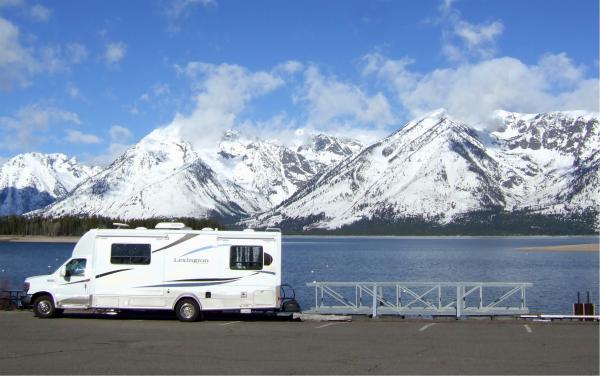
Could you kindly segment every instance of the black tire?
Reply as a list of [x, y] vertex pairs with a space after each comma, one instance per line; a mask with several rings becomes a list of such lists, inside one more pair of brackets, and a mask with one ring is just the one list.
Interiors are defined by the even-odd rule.
[[57, 311], [54, 304], [52, 297], [49, 295], [44, 295], [37, 297], [33, 304], [33, 311], [35, 316], [39, 318], [52, 318], [57, 315]]
[[179, 300], [175, 307], [175, 313], [179, 321], [186, 322], [193, 322], [199, 320], [201, 316], [201, 312], [200, 307], [194, 299], [190, 298], [184, 298]]

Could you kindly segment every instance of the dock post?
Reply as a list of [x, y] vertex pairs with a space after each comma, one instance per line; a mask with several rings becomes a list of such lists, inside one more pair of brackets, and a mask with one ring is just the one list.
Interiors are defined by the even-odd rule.
[[376, 318], [377, 316], [377, 286], [375, 283], [373, 286], [373, 291], [372, 310], [372, 318]]
[[457, 288], [456, 293], [456, 316], [458, 320], [462, 315], [462, 287], [459, 283], [456, 288]]

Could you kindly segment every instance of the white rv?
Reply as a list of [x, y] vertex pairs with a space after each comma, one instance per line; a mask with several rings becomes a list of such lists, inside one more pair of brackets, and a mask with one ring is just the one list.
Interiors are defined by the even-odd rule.
[[277, 310], [281, 308], [282, 300], [280, 295], [281, 277], [281, 233], [277, 231], [256, 232], [252, 230], [236, 231], [219, 231], [215, 229], [192, 230], [179, 223], [161, 223], [154, 229], [97, 229], [88, 231], [75, 246], [71, 257], [57, 271], [50, 275], [30, 277], [25, 280], [26, 297], [25, 304], [32, 305], [36, 317], [47, 318], [62, 313], [63, 309], [174, 310], [180, 321], [195, 321], [201, 317], [202, 311], [215, 310], [235, 310], [245, 313], [258, 310]]

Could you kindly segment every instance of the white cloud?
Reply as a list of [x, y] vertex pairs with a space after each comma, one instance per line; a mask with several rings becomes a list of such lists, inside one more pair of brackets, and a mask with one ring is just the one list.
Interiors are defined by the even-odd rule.
[[493, 52], [493, 45], [497, 37], [501, 35], [503, 31], [503, 24], [498, 21], [476, 25], [463, 21], [459, 21], [454, 27], [454, 32], [462, 41], [470, 52], [477, 54], [483, 57], [489, 57]]
[[[438, 69], [426, 74], [418, 74], [410, 71], [408, 66], [393, 60], [389, 60], [380, 55], [367, 61], [374, 62], [367, 70], [369, 74], [378, 76], [396, 95], [398, 101], [412, 118], [439, 108], [446, 108], [451, 115], [480, 127], [489, 126], [490, 116], [494, 110], [503, 109], [511, 111], [536, 113], [557, 110], [581, 110], [598, 111], [598, 79], [584, 79], [582, 67], [576, 67], [564, 53], [556, 55], [544, 55], [537, 64], [528, 65], [515, 58], [506, 57], [487, 60], [471, 64], [464, 64], [454, 68]], [[390, 66], [400, 67], [397, 71], [386, 68]]]
[[[241, 66], [228, 64], [214, 65], [201, 62], [191, 62], [185, 65], [175, 66], [177, 73], [191, 80], [198, 93], [195, 98], [195, 107], [190, 115], [178, 114], [168, 127], [178, 128], [182, 137], [193, 142], [196, 147], [203, 148], [215, 147], [222, 136], [226, 129], [238, 129], [244, 133], [278, 141], [292, 147], [303, 141], [307, 134], [325, 132], [340, 136], [354, 137], [364, 142], [370, 142], [388, 133], [387, 126], [395, 122], [388, 100], [381, 92], [369, 96], [357, 86], [339, 81], [333, 77], [324, 77], [314, 65], [306, 69], [303, 63], [293, 61], [288, 61], [277, 65], [268, 71], [251, 71]], [[240, 117], [250, 102], [287, 84], [293, 84], [292, 89], [295, 93], [292, 99], [297, 106], [307, 108], [308, 118], [291, 118], [284, 112], [275, 113], [270, 118], [249, 120]], [[304, 70], [304, 74], [297, 78], [296, 73]], [[303, 135], [298, 135], [297, 130], [302, 130]]]
[[93, 165], [106, 166], [113, 162], [118, 157], [131, 147], [131, 141], [133, 137], [133, 133], [127, 128], [116, 124], [111, 126], [109, 130], [110, 142], [105, 151], [101, 154], [92, 156], [88, 155], [85, 159], [87, 163]]
[[113, 125], [109, 130], [109, 134], [112, 142], [128, 143], [133, 137], [133, 133], [128, 129], [124, 127], [118, 125]]
[[157, 84], [153, 86], [153, 92], [155, 97], [159, 97], [164, 96], [170, 94], [170, 89], [168, 84]]
[[199, 5], [204, 6], [217, 5], [215, 0], [171, 0], [165, 9], [167, 16], [175, 18], [186, 17], [190, 14], [189, 13], [194, 7]]
[[11, 7], [18, 6], [23, 4], [23, 0], [0, 0], [0, 8], [6, 8]]
[[60, 46], [48, 46], [41, 48], [40, 53], [41, 66], [43, 66], [44, 70], [50, 73], [54, 73], [66, 71], [68, 67], [62, 55], [62, 51]]
[[66, 45], [66, 54], [69, 61], [74, 64], [78, 64], [83, 62], [87, 59], [89, 54], [87, 49], [85, 45], [78, 43], [71, 43]]
[[168, 25], [166, 29], [170, 32], [177, 32], [181, 29], [180, 22], [185, 19], [192, 13], [193, 9], [199, 6], [216, 6], [217, 4], [216, 0], [172, 0], [164, 3], [163, 13], [167, 20]]
[[284, 82], [282, 78], [270, 72], [262, 71], [252, 72], [242, 66], [229, 64], [216, 65], [200, 62], [191, 62], [183, 66], [175, 66], [177, 72], [193, 80], [197, 93], [195, 97], [195, 107], [190, 115], [177, 114], [173, 120], [168, 126], [179, 131], [184, 139], [189, 140], [199, 147], [214, 147], [225, 130], [233, 128], [240, 113], [244, 111], [248, 103], [253, 99], [269, 93], [282, 86]]
[[51, 16], [52, 14], [52, 10], [42, 5], [38, 4], [34, 5], [30, 8], [30, 14], [33, 19], [44, 22], [48, 20]]
[[309, 125], [319, 128], [334, 124], [347, 124], [352, 126], [361, 125], [374, 125], [378, 127], [382, 127], [392, 124], [395, 120], [386, 97], [381, 92], [369, 97], [361, 89], [354, 85], [338, 81], [333, 77], [324, 77], [315, 66], [306, 69], [304, 87], [298, 99], [308, 104], [309, 118]]
[[66, 140], [71, 143], [96, 144], [103, 142], [99, 137], [93, 134], [87, 134], [80, 131], [74, 130], [68, 130], [67, 133]]
[[440, 22], [442, 25], [442, 52], [450, 61], [457, 62], [469, 60], [469, 58], [488, 59], [496, 55], [496, 39], [501, 36], [504, 30], [504, 25], [500, 20], [485, 22], [478, 24], [471, 23], [462, 19], [460, 12], [452, 7], [454, 1], [448, 0], [444, 0], [439, 8], [441, 17]]
[[273, 70], [273, 72], [278, 73], [294, 74], [299, 72], [303, 70], [304, 69], [304, 65], [300, 62], [292, 60], [290, 60], [283, 63], [277, 65]]
[[408, 67], [414, 64], [414, 60], [409, 58], [404, 58], [396, 60], [389, 59], [378, 53], [369, 53], [362, 58], [363, 66], [362, 75], [365, 76], [375, 75], [379, 80], [384, 81], [391, 86], [396, 88], [413, 86], [419, 78], [419, 74], [410, 71]]
[[83, 94], [82, 96], [80, 89], [77, 86], [72, 83], [68, 82], [66, 87], [66, 91], [70, 98], [71, 97], [73, 99], [79, 99], [83, 98]]
[[0, 90], [10, 90], [16, 87], [25, 87], [31, 84], [30, 79], [36, 74], [44, 72], [51, 74], [62, 72], [66, 72], [70, 70], [70, 64], [77, 64], [83, 62], [87, 57], [87, 49], [83, 45], [76, 43], [68, 44], [64, 48], [59, 45], [34, 46], [28, 47], [23, 46], [20, 41], [20, 32], [18, 28], [8, 20], [0, 17]]
[[13, 117], [0, 117], [0, 130], [3, 137], [0, 140], [0, 146], [5, 149], [14, 150], [29, 149], [46, 140], [49, 136], [47, 132], [50, 125], [75, 124], [81, 124], [78, 114], [57, 108], [40, 106], [41, 105], [30, 105], [20, 109]]
[[29, 77], [40, 68], [38, 66], [30, 51], [22, 46], [19, 40], [19, 29], [6, 19], [0, 17], [0, 90], [9, 90], [16, 86], [21, 87], [29, 85]]
[[127, 50], [127, 45], [122, 42], [113, 42], [107, 44], [105, 50], [104, 59], [107, 64], [113, 66], [117, 64], [126, 56]]
[[581, 66], [575, 66], [574, 62], [564, 53], [557, 54], [546, 54], [539, 60], [538, 67], [543, 75], [548, 78], [550, 84], [569, 85], [581, 81], [585, 73], [585, 68]]

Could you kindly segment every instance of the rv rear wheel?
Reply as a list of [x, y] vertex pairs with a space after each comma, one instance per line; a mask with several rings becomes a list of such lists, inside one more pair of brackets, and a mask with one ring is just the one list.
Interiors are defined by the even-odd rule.
[[35, 316], [39, 318], [51, 318], [56, 316], [57, 312], [52, 297], [49, 295], [42, 295], [36, 299], [33, 305], [33, 311]]
[[198, 304], [194, 299], [190, 298], [183, 298], [176, 304], [175, 311], [177, 317], [180, 321], [185, 322], [190, 322], [197, 321], [200, 317], [200, 308]]

